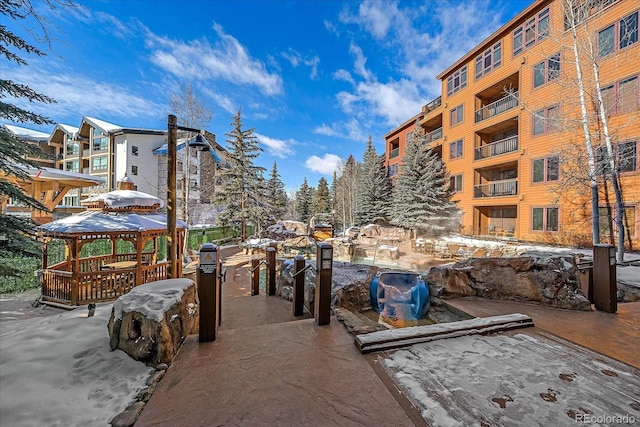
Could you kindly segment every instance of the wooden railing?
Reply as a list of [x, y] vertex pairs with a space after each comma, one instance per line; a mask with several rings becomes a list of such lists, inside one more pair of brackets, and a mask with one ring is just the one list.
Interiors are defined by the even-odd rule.
[[498, 100], [480, 109], [475, 111], [475, 122], [478, 123], [479, 122], [495, 116], [510, 109], [514, 108], [519, 105], [518, 92], [516, 92], [512, 95], [509, 95]]
[[516, 151], [518, 148], [518, 135], [507, 138], [485, 145], [475, 148], [475, 160], [478, 160], [492, 157], [507, 153]]
[[[68, 271], [45, 269], [42, 273], [42, 294], [43, 300], [69, 305], [83, 305], [94, 302], [102, 302], [115, 300], [120, 296], [125, 294], [138, 285], [137, 268], [126, 268], [109, 270], [85, 271], [74, 274]], [[141, 284], [166, 279], [168, 262], [142, 266]]]
[[480, 198], [502, 196], [508, 196], [517, 195], [517, 187], [518, 179], [500, 180], [474, 186], [474, 198]]

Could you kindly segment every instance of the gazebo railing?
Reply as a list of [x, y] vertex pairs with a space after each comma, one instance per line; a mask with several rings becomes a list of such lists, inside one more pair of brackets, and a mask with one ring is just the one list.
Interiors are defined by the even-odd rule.
[[84, 305], [90, 303], [112, 301], [127, 293], [139, 283], [142, 284], [154, 281], [166, 279], [168, 262], [154, 264], [142, 266], [142, 280], [138, 282], [137, 268], [129, 268], [81, 272], [76, 274], [67, 271], [48, 269], [43, 270], [42, 281], [42, 297], [44, 301], [49, 301], [67, 305]]

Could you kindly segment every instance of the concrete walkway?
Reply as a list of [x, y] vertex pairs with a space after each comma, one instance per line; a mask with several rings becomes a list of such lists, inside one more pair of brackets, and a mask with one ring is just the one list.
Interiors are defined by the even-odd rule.
[[[423, 426], [427, 424], [416, 409], [396, 387], [392, 380], [376, 364], [375, 357], [361, 355], [354, 344], [354, 339], [333, 316], [330, 325], [318, 327], [310, 316], [293, 317], [291, 303], [278, 297], [250, 296], [249, 277], [246, 266], [230, 266], [227, 272], [228, 280], [223, 286], [223, 319], [215, 342], [199, 343], [197, 334], [188, 337], [136, 423], [137, 427], [154, 426]], [[521, 312], [533, 318], [536, 328], [519, 330], [523, 333], [540, 329], [640, 369], [640, 303], [620, 304], [618, 314], [595, 312], [574, 312], [518, 303], [470, 298], [447, 301], [454, 306], [479, 317]]]

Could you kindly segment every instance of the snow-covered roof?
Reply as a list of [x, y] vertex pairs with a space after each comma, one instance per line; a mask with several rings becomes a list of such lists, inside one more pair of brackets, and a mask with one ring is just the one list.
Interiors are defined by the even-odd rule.
[[77, 127], [65, 124], [57, 123], [54, 127], [52, 132], [52, 136], [58, 128], [67, 134], [74, 136], [76, 135], [79, 130], [79, 128]]
[[105, 180], [103, 177], [94, 176], [86, 174], [45, 167], [31, 167], [14, 163], [15, 168], [21, 168], [33, 178], [57, 180], [64, 181], [87, 181], [96, 185], [104, 184]]
[[133, 190], [115, 190], [108, 193], [100, 194], [88, 198], [83, 201], [83, 204], [99, 202], [104, 202], [105, 206], [109, 208], [122, 208], [130, 206], [152, 207], [156, 206], [161, 209], [164, 205], [164, 201], [156, 197], [149, 194]]
[[[167, 219], [165, 215], [157, 213], [131, 213], [125, 214], [121, 213], [107, 212], [96, 210], [89, 210], [84, 212], [41, 225], [38, 229], [49, 234], [58, 234], [93, 233], [123, 231], [135, 231], [139, 232], [157, 230], [167, 230]], [[176, 228], [188, 228], [187, 224], [180, 220], [176, 220]]]
[[31, 141], [42, 141], [40, 142], [48, 141], [49, 137], [49, 134], [39, 131], [25, 128], [13, 125], [5, 124], [4, 123], [4, 127], [16, 137]]
[[82, 121], [91, 124], [94, 128], [98, 128], [108, 133], [114, 132], [122, 129], [121, 126], [110, 123], [91, 117], [85, 116]]
[[[168, 144], [166, 143], [152, 151], [154, 155], [164, 155], [168, 154]], [[216, 152], [216, 148], [215, 148], [210, 144], [209, 152], [216, 162], [217, 163], [221, 163], [221, 159], [220, 155]], [[186, 144], [186, 139], [179, 139], [177, 147], [177, 151], [181, 150], [181, 149], [185, 148]]]

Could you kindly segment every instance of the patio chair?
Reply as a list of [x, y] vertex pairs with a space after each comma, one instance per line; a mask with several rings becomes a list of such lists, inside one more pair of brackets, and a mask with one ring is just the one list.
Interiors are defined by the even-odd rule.
[[438, 253], [438, 255], [441, 259], [452, 258], [457, 254], [461, 247], [459, 244], [452, 244], [452, 245], [446, 248], [442, 251]]

